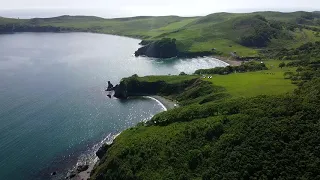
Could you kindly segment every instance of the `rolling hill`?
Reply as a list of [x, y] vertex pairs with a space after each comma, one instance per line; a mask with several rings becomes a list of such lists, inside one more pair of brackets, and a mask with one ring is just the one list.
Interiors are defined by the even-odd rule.
[[161, 17], [145, 16], [111, 19], [107, 19], [91, 16], [64, 16], [49, 18], [19, 19], [0, 18], [0, 32], [4, 33], [19, 32], [90, 32], [110, 34], [132, 37], [150, 41], [155, 41], [164, 38], [173, 38], [177, 40], [177, 46], [179, 50], [187, 52], [193, 52], [210, 51], [214, 48], [225, 56], [229, 56], [231, 52], [235, 52], [240, 56], [257, 56], [261, 49], [295, 48], [307, 42], [312, 42], [320, 40], [320, 14], [316, 12], [298, 12], [286, 13], [265, 11], [267, 12], [241, 13], [216, 13], [201, 17], [159, 16]]

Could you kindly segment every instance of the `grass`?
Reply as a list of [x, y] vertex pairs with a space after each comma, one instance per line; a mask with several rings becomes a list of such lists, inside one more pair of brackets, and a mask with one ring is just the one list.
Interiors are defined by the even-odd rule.
[[297, 87], [290, 82], [292, 81], [284, 78], [284, 72], [289, 71], [294, 71], [294, 69], [286, 67], [282, 69], [278, 67], [278, 66], [281, 61], [270, 60], [265, 62], [269, 69], [269, 70], [260, 71], [256, 72], [240, 73], [236, 73], [227, 75], [216, 75], [211, 79], [205, 79], [211, 82], [215, 85], [225, 87], [228, 93], [229, 93], [234, 97], [251, 97], [259, 95], [275, 95], [288, 93], [292, 92]]
[[178, 83], [182, 81], [190, 80], [192, 79], [199, 78], [199, 76], [187, 76], [189, 75], [183, 76], [168, 76], [164, 75], [166, 76], [151, 76], [139, 77], [138, 80], [141, 81], [151, 82], [164, 81], [170, 84], [174, 83]]
[[[251, 97], [259, 95], [276, 95], [288, 93], [292, 92], [297, 87], [291, 83], [291, 80], [284, 78], [284, 73], [290, 71], [295, 71], [295, 68], [284, 67], [282, 69], [278, 67], [281, 61], [277, 60], [268, 60], [264, 62], [268, 68], [268, 70], [261, 71], [255, 72], [239, 73], [235, 73], [227, 75], [214, 75], [212, 79], [203, 79], [211, 82], [216, 86], [220, 86], [225, 88], [227, 92], [233, 97]], [[177, 83], [182, 81], [189, 80], [196, 78], [200, 76], [190, 75], [188, 76], [151, 76], [139, 77], [138, 80], [141, 81], [153, 82], [160, 81], [164, 81], [170, 84]], [[284, 61], [287, 63], [290, 61]]]
[[284, 47], [289, 48], [296, 48], [308, 42], [313, 42], [320, 41], [320, 36], [316, 36], [316, 32], [311, 30], [305, 29], [300, 30], [296, 29], [295, 31], [290, 34], [293, 36], [293, 39], [282, 40], [280, 41], [276, 39], [273, 39], [270, 44], [270, 47], [273, 48], [280, 48]]
[[239, 56], [254, 56], [258, 54], [258, 52], [254, 49], [243, 46], [236, 43], [232, 41], [223, 39], [215, 39], [217, 40], [213, 40], [205, 42], [198, 42], [191, 45], [190, 51], [194, 52], [201, 51], [208, 51], [214, 48], [218, 51], [225, 53], [222, 55], [226, 56], [230, 56], [230, 52], [234, 52], [236, 51]]

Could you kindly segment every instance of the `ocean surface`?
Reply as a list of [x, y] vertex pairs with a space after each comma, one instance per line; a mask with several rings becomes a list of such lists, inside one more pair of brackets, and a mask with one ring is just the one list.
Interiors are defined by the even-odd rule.
[[[140, 76], [150, 75], [178, 74], [182, 72], [191, 73], [200, 68], [206, 68], [218, 66], [226, 66], [223, 62], [210, 58], [178, 59], [160, 60], [143, 57], [134, 58], [133, 53], [139, 46], [139, 40], [129, 38], [107, 35], [84, 33], [21, 33], [0, 35], [0, 180], [21, 180], [54, 179], [64, 178], [66, 171], [74, 166], [78, 162], [89, 161], [94, 157], [94, 153], [101, 143], [112, 140], [112, 137], [127, 128], [133, 126], [139, 122], [150, 119], [153, 115], [164, 110], [163, 106], [152, 99], [140, 98], [123, 101], [108, 98], [105, 93], [106, 83], [109, 80], [115, 84], [119, 82], [121, 78], [135, 74]], [[49, 173], [57, 171], [57, 175], [53, 177]]]

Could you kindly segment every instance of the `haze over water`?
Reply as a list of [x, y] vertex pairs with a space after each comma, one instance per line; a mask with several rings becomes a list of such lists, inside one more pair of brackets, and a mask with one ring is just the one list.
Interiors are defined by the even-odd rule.
[[99, 144], [105, 137], [116, 134], [129, 127], [133, 126], [139, 122], [150, 118], [155, 114], [163, 110], [162, 106], [150, 99], [136, 99], [125, 101], [109, 99], [104, 91], [107, 81], [118, 83], [124, 77], [136, 74], [140, 76], [147, 75], [155, 75], [178, 74], [182, 71], [190, 73], [197, 69], [218, 66], [225, 66], [225, 63], [210, 58], [157, 60], [143, 57], [135, 58], [132, 53], [139, 47], [139, 40], [115, 36], [85, 33], [22, 33], [16, 34], [0, 35], [0, 149], [0, 180], [15, 180], [48, 179], [51, 171], [58, 171], [58, 177], [63, 177], [66, 169], [74, 165], [81, 155], [94, 152], [95, 144]]

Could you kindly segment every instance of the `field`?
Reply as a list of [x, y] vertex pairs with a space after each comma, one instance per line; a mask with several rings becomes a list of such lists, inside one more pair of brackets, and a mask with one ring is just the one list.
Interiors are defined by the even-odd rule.
[[194, 76], [189, 75], [187, 76], [151, 76], [139, 77], [138, 79], [139, 81], [154, 82], [161, 81], [165, 81], [165, 82], [170, 84], [179, 82], [193, 79], [198, 78], [200, 77], [195, 75]]
[[252, 97], [258, 95], [274, 95], [288, 93], [292, 92], [297, 87], [290, 82], [292, 81], [284, 78], [284, 72], [289, 71], [294, 71], [294, 69], [286, 67], [282, 69], [278, 67], [280, 61], [268, 60], [270, 61], [265, 61], [266, 65], [268, 66], [269, 70], [260, 71], [256, 72], [238, 73], [231, 74], [227, 75], [216, 75], [211, 79], [205, 79], [211, 82], [215, 85], [221, 86], [226, 88], [227, 92], [231, 94], [234, 97]]
[[[284, 67], [282, 69], [278, 67], [281, 61], [273, 60], [266, 60], [264, 62], [268, 68], [268, 70], [259, 71], [255, 72], [237, 73], [233, 73], [228, 75], [213, 75], [212, 79], [205, 78], [204, 80], [212, 82], [214, 86], [218, 86], [226, 88], [226, 93], [228, 93], [233, 97], [251, 97], [259, 95], [277, 95], [281, 94], [290, 93], [297, 87], [291, 83], [291, 80], [284, 78], [284, 72], [294, 72], [295, 68]], [[186, 76], [152, 76], [138, 77], [138, 80], [141, 81], [151, 82], [164, 81], [170, 84], [178, 83], [187, 80], [192, 80], [190, 79], [200, 78], [200, 76], [194, 75], [188, 75]], [[287, 63], [291, 61], [283, 61]], [[210, 74], [206, 76], [211, 76]]]

